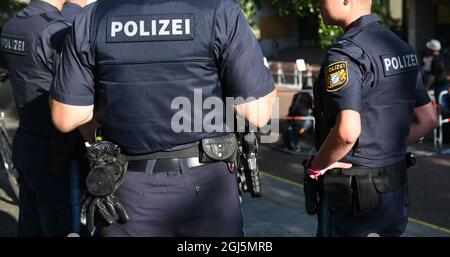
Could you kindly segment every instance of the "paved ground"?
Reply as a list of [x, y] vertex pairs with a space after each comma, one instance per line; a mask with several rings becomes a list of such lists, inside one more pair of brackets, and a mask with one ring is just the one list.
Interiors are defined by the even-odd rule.
[[[304, 209], [304, 199], [301, 186], [285, 181], [271, 175], [262, 175], [262, 182], [264, 193], [263, 198], [258, 199], [244, 198], [243, 203], [244, 219], [247, 236], [263, 237], [267, 236], [280, 237], [311, 237], [315, 236], [316, 226], [316, 217], [307, 215]], [[416, 220], [410, 219], [405, 235], [407, 237], [450, 237], [450, 230], [444, 230], [428, 225]]]
[[[408, 170], [408, 175], [410, 190], [410, 202], [409, 213], [411, 218], [417, 220], [432, 224], [431, 225], [450, 229], [450, 155], [439, 156], [438, 155], [418, 157], [417, 166]], [[273, 146], [266, 145], [261, 147], [261, 158], [260, 165], [261, 169], [267, 173], [282, 178], [291, 182], [302, 182], [303, 178], [301, 162], [307, 157], [298, 155], [294, 155], [284, 152]], [[409, 150], [416, 150], [418, 154], [431, 153], [432, 147], [430, 141]]]

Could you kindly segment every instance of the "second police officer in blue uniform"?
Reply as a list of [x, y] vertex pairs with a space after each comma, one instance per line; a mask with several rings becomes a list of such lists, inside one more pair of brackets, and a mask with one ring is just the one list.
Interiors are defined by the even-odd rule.
[[[168, 1], [160, 0], [111, 0], [89, 5], [76, 20], [52, 88], [52, 114], [55, 125], [62, 131], [68, 132], [94, 118], [102, 125], [103, 137], [117, 145], [129, 159], [127, 171], [123, 178], [125, 166], [116, 148], [105, 145], [102, 149], [89, 152], [99, 160], [105, 160], [94, 164], [87, 183], [93, 196], [89, 204], [85, 205], [82, 219], [93, 229], [92, 219], [100, 216], [91, 210], [97, 206], [102, 218], [111, 226], [97, 226], [104, 236], [243, 236], [243, 229], [241, 210], [236, 178], [228, 169], [225, 158], [235, 149], [234, 136], [220, 131], [211, 131], [211, 126], [204, 122], [209, 110], [204, 110], [201, 98], [213, 97], [223, 100], [226, 96], [259, 99], [236, 106], [236, 112], [258, 126], [264, 126], [271, 117], [271, 97], [276, 95], [271, 73], [264, 65], [262, 52], [237, 2], [233, 0], [207, 0], [203, 1], [187, 0]], [[172, 119], [177, 116], [180, 96], [182, 105], [191, 105], [183, 115], [189, 129], [180, 132], [172, 127]], [[266, 107], [252, 113], [242, 107]], [[104, 172], [105, 168], [99, 169], [105, 162], [114, 172]], [[104, 152], [109, 152], [113, 158], [105, 157]], [[225, 118], [220, 117], [216, 122], [223, 122]]]
[[[66, 1], [47, 1], [33, 0], [28, 6], [11, 18], [2, 31], [1, 40], [1, 49], [5, 57], [20, 121], [13, 143], [13, 158], [19, 172], [20, 187], [18, 236], [65, 236], [72, 232], [80, 232], [81, 224], [77, 218], [80, 212], [79, 200], [80, 194], [78, 170], [74, 161], [71, 166], [69, 158], [77, 158], [68, 151], [63, 155], [59, 154], [53, 143], [60, 141], [63, 137], [54, 137], [51, 120], [48, 99], [51, 84], [62, 47], [71, 22], [70, 17], [62, 17], [60, 11]], [[66, 13], [74, 14], [81, 11], [81, 6]], [[87, 1], [76, 1], [83, 5]]]
[[[377, 15], [371, 13], [371, 0], [321, 0], [320, 5], [324, 20], [327, 24], [340, 26], [345, 29], [345, 35], [329, 50], [314, 90], [314, 114], [317, 122], [316, 139], [318, 152], [307, 164], [307, 174], [313, 179], [319, 179], [320, 204], [318, 210], [314, 206], [315, 194], [305, 187], [306, 198], [313, 202], [307, 208], [309, 213], [318, 212], [319, 225], [318, 236], [400, 236], [405, 230], [407, 223], [407, 181], [406, 170], [413, 160], [409, 158], [405, 161], [407, 143], [413, 143], [426, 134], [436, 126], [436, 117], [419, 71], [419, 62], [415, 50], [381, 25]], [[305, 184], [312, 185], [307, 175]]]

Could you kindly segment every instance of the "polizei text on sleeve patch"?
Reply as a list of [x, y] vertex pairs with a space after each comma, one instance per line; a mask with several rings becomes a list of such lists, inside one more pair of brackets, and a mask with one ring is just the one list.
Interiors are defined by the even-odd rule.
[[6, 35], [2, 35], [0, 38], [0, 49], [3, 51], [15, 54], [24, 55], [26, 55], [26, 49], [27, 45], [26, 40], [27, 39], [18, 37]]
[[334, 92], [338, 91], [347, 85], [349, 78], [348, 65], [347, 61], [340, 61], [342, 62], [337, 62], [332, 64], [327, 67], [325, 71], [326, 77], [326, 88], [328, 92]]
[[383, 64], [384, 74], [386, 77], [396, 75], [402, 73], [413, 71], [419, 69], [419, 63], [417, 55], [413, 52], [404, 52], [399, 54], [387, 55], [381, 56], [381, 60]]
[[132, 16], [118, 16], [109, 18], [107, 24], [107, 42], [114, 43], [124, 42], [167, 41], [179, 41], [194, 40], [195, 25], [193, 14], [172, 14], [156, 15], [148, 14], [150, 15]]

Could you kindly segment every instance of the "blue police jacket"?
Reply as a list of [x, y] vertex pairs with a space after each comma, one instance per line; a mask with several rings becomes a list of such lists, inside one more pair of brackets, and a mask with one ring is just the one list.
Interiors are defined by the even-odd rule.
[[52, 125], [48, 100], [50, 88], [53, 77], [55, 67], [59, 59], [59, 54], [63, 46], [64, 36], [68, 31], [69, 25], [64, 20], [57, 8], [43, 1], [32, 1], [29, 5], [10, 19], [3, 29], [1, 36], [1, 42], [0, 46], [5, 58], [6, 66], [8, 69], [14, 96], [18, 111], [20, 122], [20, 126], [33, 132], [47, 135]]
[[140, 1], [136, 0], [124, 1], [111, 0], [97, 2], [85, 7], [80, 15], [76, 18], [63, 53], [62, 61], [56, 73], [51, 93], [52, 98], [64, 104], [79, 106], [94, 106], [94, 116], [102, 125], [105, 138], [117, 144], [127, 154], [134, 155], [183, 147], [187, 144], [194, 144], [202, 139], [222, 135], [226, 129], [226, 118], [222, 104], [227, 96], [248, 101], [265, 96], [275, 89], [271, 73], [264, 65], [263, 54], [237, 1], [233, 0], [190, 0], [168, 1], [156, 0]]
[[184, 131], [175, 132], [171, 127], [172, 118], [180, 110], [172, 108], [172, 101], [178, 97], [184, 97], [193, 105], [182, 116], [191, 118], [190, 126], [199, 121], [203, 127], [203, 119], [209, 111], [202, 108], [203, 104], [194, 101], [194, 90], [200, 90], [198, 96], [223, 98], [215, 60], [212, 50], [214, 40], [213, 35], [215, 9], [218, 1], [147, 1], [129, 0], [124, 6], [123, 1], [100, 1], [93, 15], [93, 25], [95, 36], [95, 53], [98, 66], [96, 73], [97, 93], [96, 118], [102, 125], [106, 137], [134, 154], [146, 153], [224, 134], [216, 131], [209, 134], [207, 126], [195, 131], [193, 126]]
[[315, 115], [318, 122], [317, 132], [319, 136], [317, 142], [319, 148], [336, 122], [337, 115], [344, 110], [352, 110], [360, 113], [362, 129], [360, 136], [355, 146], [346, 156], [345, 160], [357, 166], [364, 166], [376, 168], [391, 165], [402, 160], [406, 152], [408, 134], [413, 115], [413, 109], [431, 102], [423, 83], [419, 69], [419, 60], [414, 49], [389, 30], [381, 25], [377, 16], [373, 14], [362, 17], [350, 25], [340, 40], [329, 50], [326, 60], [323, 65], [320, 76], [315, 86]]

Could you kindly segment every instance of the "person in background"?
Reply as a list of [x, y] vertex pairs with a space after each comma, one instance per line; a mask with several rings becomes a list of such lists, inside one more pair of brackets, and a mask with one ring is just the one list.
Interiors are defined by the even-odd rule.
[[448, 104], [448, 95], [442, 99], [442, 102], [439, 101], [439, 95], [444, 91], [449, 90], [449, 82], [448, 78], [449, 70], [449, 62], [448, 57], [441, 53], [442, 47], [440, 41], [433, 39], [426, 43], [427, 48], [431, 50], [433, 59], [432, 60], [430, 73], [427, 84], [427, 89], [433, 89], [435, 97], [436, 103], [440, 105], [443, 113], [449, 113]]

